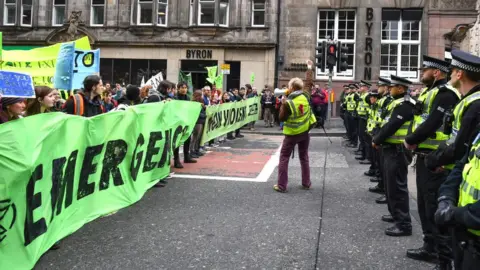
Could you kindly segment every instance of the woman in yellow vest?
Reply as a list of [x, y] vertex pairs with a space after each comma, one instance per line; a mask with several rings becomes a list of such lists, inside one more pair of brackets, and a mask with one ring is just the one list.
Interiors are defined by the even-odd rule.
[[290, 157], [294, 149], [295, 145], [298, 145], [299, 159], [300, 159], [302, 175], [302, 188], [307, 190], [311, 187], [308, 150], [310, 138], [309, 133], [310, 129], [315, 126], [316, 120], [309, 103], [309, 94], [303, 91], [304, 87], [303, 81], [299, 78], [292, 78], [288, 85], [288, 90], [286, 94], [282, 99], [282, 104], [280, 108], [279, 119], [284, 122], [283, 132], [285, 136], [280, 153], [280, 159], [278, 169], [278, 183], [273, 188], [275, 191], [283, 193], [287, 191], [288, 177], [288, 166]]
[[453, 248], [455, 269], [469, 270], [470, 269], [479, 269], [480, 265], [480, 164], [480, 139], [479, 126], [477, 126], [477, 135], [473, 142], [470, 152], [466, 154], [462, 160], [456, 164], [446, 181], [442, 185], [439, 190], [438, 209], [435, 214], [435, 221], [437, 225], [448, 227], [454, 229], [454, 243]]

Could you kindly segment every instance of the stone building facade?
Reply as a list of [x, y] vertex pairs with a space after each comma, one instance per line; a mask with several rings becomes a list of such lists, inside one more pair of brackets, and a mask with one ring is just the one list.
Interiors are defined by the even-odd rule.
[[[316, 51], [315, 47], [328, 36], [339, 41], [348, 48], [348, 69], [344, 72], [334, 72], [333, 81], [333, 88], [337, 98], [332, 111], [334, 116], [339, 110], [338, 100], [344, 84], [361, 80], [376, 81], [379, 76], [388, 76], [394, 74], [408, 78], [418, 84], [421, 75], [418, 69], [421, 65], [422, 55], [425, 54], [444, 59], [446, 53], [453, 45], [447, 34], [459, 24], [468, 24], [474, 22], [477, 16], [476, 5], [476, 0], [399, 0], [395, 1], [383, 0], [344, 0], [340, 1], [318, 0], [283, 0], [281, 15], [279, 54], [284, 63], [280, 67], [280, 82], [284, 85], [292, 76], [304, 77], [305, 60], [310, 59], [315, 60]], [[317, 68], [316, 73], [316, 82], [323, 87], [328, 77]]]
[[158, 72], [163, 72], [166, 78], [176, 82], [180, 70], [192, 74], [194, 86], [198, 89], [204, 85], [207, 72], [205, 66], [220, 65], [226, 63], [230, 64], [230, 73], [227, 77], [227, 88], [235, 88], [250, 82], [251, 74], [255, 74], [254, 85], [261, 89], [264, 84], [273, 84], [275, 73], [275, 65], [277, 1], [262, 0], [142, 0], [0, 0], [4, 2], [0, 7], [0, 30], [3, 34], [4, 49], [25, 49], [88, 36], [93, 48], [101, 48], [101, 74], [105, 81], [139, 84], [143, 76], [146, 79]]

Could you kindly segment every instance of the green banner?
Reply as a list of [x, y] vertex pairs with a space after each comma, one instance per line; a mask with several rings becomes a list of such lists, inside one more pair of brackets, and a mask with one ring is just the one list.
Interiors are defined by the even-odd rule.
[[240, 128], [246, 124], [258, 120], [260, 107], [260, 97], [249, 98], [249, 99], [236, 102], [225, 103], [220, 105], [209, 106], [206, 110], [207, 117], [204, 128], [201, 143], [202, 145], [207, 142], [215, 138]]
[[131, 107], [124, 111], [111, 112], [91, 118], [86, 118], [58, 113], [42, 114], [17, 120], [0, 125], [0, 208], [0, 269], [32, 269], [37, 261], [54, 243], [78, 230], [85, 224], [93, 220], [139, 201], [148, 189], [169, 174], [171, 157], [175, 148], [188, 138], [195, 124], [201, 108], [199, 103], [180, 101], [171, 101], [166, 103], [147, 104]]
[[[62, 43], [58, 43], [53, 45], [44, 47], [36, 48], [27, 51], [23, 50], [2, 50], [2, 58], [0, 62], [0, 69], [3, 70], [11, 71], [29, 74], [33, 79], [35, 85], [44, 85], [53, 87], [53, 77], [55, 73], [55, 69], [58, 53]], [[75, 41], [75, 49], [88, 50], [91, 49], [88, 37], [84, 37]]]

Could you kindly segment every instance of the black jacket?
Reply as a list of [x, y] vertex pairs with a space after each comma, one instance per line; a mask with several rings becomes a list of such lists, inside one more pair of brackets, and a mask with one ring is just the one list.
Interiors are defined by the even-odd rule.
[[[95, 98], [94, 100], [90, 100], [83, 92], [76, 93], [81, 95], [83, 99], [84, 113], [82, 116], [86, 117], [90, 117], [98, 115], [104, 113], [103, 106], [102, 106], [100, 97]], [[75, 115], [74, 96], [70, 96], [69, 98], [64, 105], [64, 111], [65, 113]], [[79, 106], [78, 103], [77, 106]]]

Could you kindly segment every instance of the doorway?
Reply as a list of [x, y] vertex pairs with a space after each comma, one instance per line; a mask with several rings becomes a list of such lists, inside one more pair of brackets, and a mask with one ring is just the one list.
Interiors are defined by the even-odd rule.
[[239, 61], [225, 61], [226, 64], [230, 64], [230, 75], [227, 75], [227, 90], [229, 91], [234, 89], [235, 88], [240, 88], [240, 76], [241, 62]]
[[210, 60], [211, 61], [203, 60], [181, 60], [181, 71], [185, 73], [191, 73], [192, 78], [192, 82], [194, 90], [202, 88], [207, 85], [211, 86], [211, 84], [207, 82], [208, 75], [206, 67], [214, 66], [218, 66], [218, 61]]

